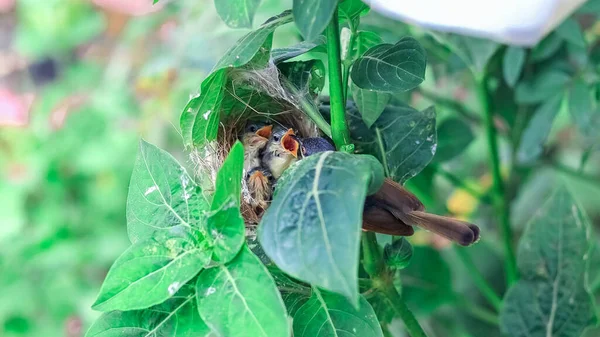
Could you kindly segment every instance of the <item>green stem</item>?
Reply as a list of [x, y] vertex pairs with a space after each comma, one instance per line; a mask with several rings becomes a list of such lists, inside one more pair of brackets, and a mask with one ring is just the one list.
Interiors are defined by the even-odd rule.
[[488, 310], [466, 300], [464, 300], [458, 303], [465, 311], [474, 317], [489, 324], [497, 326], [499, 325], [499, 320], [497, 315], [493, 313]]
[[355, 28], [351, 27], [350, 37], [348, 43], [346, 56], [342, 63], [343, 75], [343, 82], [344, 102], [346, 102], [348, 97], [349, 85], [349, 77], [350, 71], [353, 61], [352, 56], [352, 52], [356, 39], [356, 35]]
[[442, 168], [439, 166], [434, 166], [434, 170], [453, 184], [452, 185], [463, 190], [475, 198], [483, 202], [490, 203], [488, 196], [481, 193], [470, 186], [464, 181], [458, 177]]
[[351, 152], [351, 142], [345, 115], [345, 110], [344, 93], [342, 89], [342, 79], [340, 53], [340, 39], [339, 22], [338, 15], [336, 10], [330, 23], [326, 30], [327, 40], [328, 67], [329, 69], [329, 85], [330, 97], [331, 115], [332, 137], [337, 149]]
[[293, 96], [297, 98], [300, 104], [302, 111], [308, 115], [321, 131], [330, 138], [332, 137], [332, 131], [331, 127], [327, 121], [323, 117], [316, 107], [313, 102], [309, 99], [302, 93], [292, 84], [288, 81], [282, 78], [282, 84]]
[[506, 199], [503, 178], [502, 180], [499, 152], [496, 129], [494, 125], [494, 116], [491, 108], [487, 91], [485, 77], [481, 76], [476, 78], [476, 85], [478, 98], [485, 115], [485, 124], [489, 150], [490, 154], [490, 162], [493, 179], [493, 189], [494, 193], [493, 198], [495, 209], [499, 217], [503, 243], [505, 251], [505, 264], [507, 283], [510, 287], [518, 278], [515, 255], [512, 243], [512, 231], [510, 223], [510, 211], [509, 204]]
[[422, 88], [417, 87], [415, 90], [427, 99], [432, 101], [437, 105], [445, 107], [449, 109], [453, 110], [466, 119], [475, 124], [481, 124], [482, 122], [480, 118], [476, 113], [465, 107], [464, 103], [457, 101], [450, 98], [440, 96], [437, 94]]
[[385, 295], [394, 309], [404, 322], [407, 330], [411, 337], [427, 337], [424, 331], [416, 319], [414, 315], [406, 305], [394, 286], [392, 282], [393, 281], [385, 267], [383, 260], [382, 253], [377, 241], [375, 233], [369, 232], [365, 232], [362, 238], [363, 250], [363, 265], [365, 269], [373, 279], [374, 286]]
[[482, 294], [497, 311], [499, 311], [502, 303], [502, 300], [496, 293], [483, 276], [473, 261], [467, 249], [457, 246], [453, 246], [455, 251], [459, 257], [462, 262], [468, 270], [468, 274], [472, 279], [475, 285], [480, 291]]

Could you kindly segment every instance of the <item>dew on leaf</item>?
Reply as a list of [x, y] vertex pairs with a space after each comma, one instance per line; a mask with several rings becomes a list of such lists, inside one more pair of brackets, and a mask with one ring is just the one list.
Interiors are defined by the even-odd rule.
[[146, 196], [153, 192], [157, 190], [157, 186], [155, 185], [154, 185], [150, 187], [145, 191], [144, 196]]
[[169, 285], [167, 290], [168, 290], [169, 295], [174, 295], [179, 289], [181, 285], [181, 283], [176, 281]]

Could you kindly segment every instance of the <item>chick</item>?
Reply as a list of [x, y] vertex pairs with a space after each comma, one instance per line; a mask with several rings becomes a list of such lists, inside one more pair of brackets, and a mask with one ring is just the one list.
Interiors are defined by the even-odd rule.
[[278, 179], [288, 167], [298, 160], [299, 143], [295, 136], [293, 129], [287, 129], [281, 126], [276, 125], [267, 144], [262, 157], [262, 161], [265, 167], [269, 169], [275, 179]]
[[241, 140], [244, 147], [244, 170], [247, 174], [251, 170], [260, 166], [261, 165], [260, 154], [265, 147], [271, 135], [272, 125], [263, 122], [255, 121], [249, 121], [246, 126], [242, 135]]
[[250, 192], [250, 200], [249, 204], [254, 208], [257, 213], [260, 213], [266, 209], [272, 196], [274, 179], [270, 171], [266, 168], [262, 166], [259, 166], [252, 169], [247, 173], [246, 178], [249, 194]]
[[312, 137], [310, 138], [306, 138], [298, 139], [300, 145], [301, 153], [302, 157], [306, 157], [316, 153], [328, 151], [336, 151], [335, 147], [327, 140], [321, 137]]

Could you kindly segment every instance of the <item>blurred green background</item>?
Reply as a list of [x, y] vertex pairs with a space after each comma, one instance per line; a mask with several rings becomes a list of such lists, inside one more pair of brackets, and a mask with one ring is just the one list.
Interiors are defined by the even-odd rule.
[[[128, 247], [125, 218], [125, 204], [129, 180], [140, 137], [158, 145], [189, 165], [178, 130], [180, 112], [219, 57], [247, 30], [230, 30], [217, 16], [212, 0], [181, 0], [152, 7], [149, 0], [18, 0], [0, 0], [0, 336], [81, 336], [99, 314], [90, 309], [110, 264]], [[592, 152], [584, 173], [577, 170], [584, 147], [565, 110], [561, 111], [550, 136], [555, 163], [534, 168], [520, 183], [521, 188], [513, 196], [513, 224], [518, 232], [549, 193], [557, 179], [564, 180], [577, 195], [597, 228], [600, 223], [600, 156]], [[464, 62], [419, 30], [371, 13], [362, 20], [365, 27], [378, 31], [385, 41], [397, 41], [399, 37], [410, 33], [420, 39], [429, 53], [427, 80], [418, 92], [406, 97], [419, 109], [435, 102], [440, 121], [456, 114], [456, 107], [442, 102], [454, 102], [478, 114]], [[442, 178], [430, 184], [427, 170], [411, 182], [413, 187], [428, 186], [420, 195], [428, 206], [435, 208], [437, 199], [456, 215], [478, 219], [484, 230], [493, 231], [491, 208], [478, 206], [477, 201]], [[475, 140], [461, 156], [443, 164], [444, 168], [464, 178], [477, 189], [484, 191], [491, 185], [487, 172], [487, 150], [483, 130], [477, 129]], [[457, 293], [469, 293], [470, 281], [446, 244], [421, 232], [411, 241], [443, 250], [444, 265], [438, 266], [427, 258], [428, 248], [422, 248], [424, 262], [443, 269], [448, 263]], [[424, 323], [432, 336], [446, 336], [436, 327], [453, 325], [456, 313], [443, 307], [444, 289], [427, 296], [437, 296], [434, 308], [420, 307], [417, 314], [437, 313]], [[502, 273], [498, 249], [492, 238], [476, 246], [479, 267], [491, 278]], [[264, 0], [258, 12], [255, 25], [291, 6], [291, 1]], [[300, 39], [292, 24], [277, 31], [274, 46], [289, 45]], [[586, 31], [597, 44], [600, 26], [596, 21]], [[503, 143], [502, 159], [510, 160], [510, 149]], [[597, 70], [598, 60], [590, 60]]]

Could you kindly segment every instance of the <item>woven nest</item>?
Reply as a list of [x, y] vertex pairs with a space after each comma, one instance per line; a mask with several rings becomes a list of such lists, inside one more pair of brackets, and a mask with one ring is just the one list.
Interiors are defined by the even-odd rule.
[[[195, 172], [205, 191], [212, 193], [217, 174], [234, 143], [238, 141], [248, 121], [253, 120], [264, 121], [280, 125], [286, 128], [292, 128], [300, 138], [321, 136], [318, 128], [306, 114], [300, 109], [299, 99], [283, 87], [281, 75], [274, 64], [270, 63], [267, 68], [250, 70], [235, 70], [230, 73], [231, 81], [225, 86], [225, 95], [230, 95], [235, 103], [228, 106], [222, 107], [220, 124], [217, 136], [217, 140], [194, 149], [191, 154], [191, 159], [196, 168]], [[260, 220], [264, 211], [254, 209], [251, 205], [251, 197], [245, 179], [243, 179], [242, 187], [241, 210], [247, 229], [253, 231]], [[304, 97], [310, 94], [304, 92]]]

